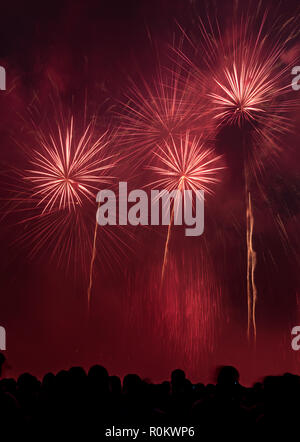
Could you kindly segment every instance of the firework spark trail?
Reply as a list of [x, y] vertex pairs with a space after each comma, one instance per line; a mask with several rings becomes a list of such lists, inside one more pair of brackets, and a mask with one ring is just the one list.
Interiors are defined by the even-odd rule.
[[[91, 297], [93, 282], [93, 277], [94, 265], [96, 254], [96, 246], [98, 227], [98, 223], [96, 218], [95, 224], [93, 240], [92, 252], [90, 264], [89, 277], [89, 283], [87, 291], [88, 309], [88, 314], [90, 310]], [[100, 201], [98, 204], [98, 209], [100, 205]]]
[[[248, 312], [247, 329], [247, 337], [249, 341], [253, 335], [254, 346], [256, 342], [256, 313], [257, 291], [255, 280], [255, 271], [257, 258], [253, 246], [254, 217], [251, 194], [249, 183], [249, 172], [246, 157], [247, 153], [245, 148], [246, 146], [245, 138], [243, 142], [244, 166], [245, 199], [246, 217], [246, 235], [247, 257], [247, 271], [246, 275], [247, 285], [247, 308]], [[251, 333], [251, 325], [252, 327], [252, 334]]]
[[164, 254], [162, 267], [161, 276], [161, 289], [163, 284], [165, 272], [167, 264], [169, 247], [169, 243], [171, 234], [171, 227], [173, 222], [174, 216], [174, 207], [173, 205], [170, 220], [170, 222], [168, 226], [167, 238], [166, 238]]
[[[252, 321], [254, 344], [256, 341], [256, 311], [257, 291], [254, 274], [256, 265], [256, 253], [253, 248], [253, 234], [254, 220], [252, 208], [251, 198], [251, 194], [249, 191], [248, 196], [247, 219], [247, 246], [248, 252], [247, 275], [248, 289], [251, 292], [247, 294], [252, 296], [251, 301], [252, 312], [250, 312], [250, 317]], [[248, 321], [248, 338], [250, 331], [250, 325]]]
[[256, 310], [257, 294], [257, 290], [255, 280], [256, 257], [256, 253], [253, 248], [253, 238], [254, 218], [252, 208], [251, 197], [251, 193], [249, 192], [248, 204], [247, 213], [247, 221], [248, 235], [247, 239], [248, 255], [248, 259], [250, 261], [248, 265], [250, 274], [247, 276], [252, 278], [251, 279], [252, 304], [252, 322], [254, 342], [255, 344], [256, 340]]
[[[222, 168], [218, 163], [222, 157], [215, 155], [212, 149], [206, 149], [200, 139], [196, 137], [190, 138], [190, 133], [187, 132], [175, 141], [172, 137], [170, 142], [165, 142], [163, 147], [158, 146], [158, 151], [154, 151], [155, 156], [159, 161], [159, 165], [149, 166], [149, 169], [159, 175], [159, 179], [151, 183], [151, 186], [156, 185], [162, 185], [165, 190], [169, 192], [177, 189], [182, 195], [182, 191], [189, 189], [195, 191], [200, 189], [205, 191], [209, 194], [212, 194], [211, 185], [216, 184], [220, 180], [215, 176]], [[171, 234], [171, 230], [174, 219], [174, 209], [176, 202], [176, 196], [172, 208], [164, 251], [164, 256], [161, 275], [161, 284], [163, 283], [167, 262], [169, 250], [169, 245]]]
[[[174, 212], [175, 200], [171, 211], [170, 221], [168, 226], [168, 230], [165, 245], [163, 261], [162, 267], [161, 278], [161, 289], [162, 289], [165, 273], [165, 272], [167, 265], [169, 249], [169, 241], [170, 243], [172, 225], [174, 220]], [[184, 179], [182, 178], [179, 183], [178, 186], [177, 190], [182, 191], [182, 188], [184, 184]]]
[[257, 290], [255, 280], [256, 257], [256, 253], [253, 248], [253, 240], [254, 218], [252, 206], [251, 193], [249, 189], [248, 178], [248, 172], [245, 164], [245, 185], [246, 219], [246, 233], [247, 255], [247, 294], [248, 316], [247, 336], [250, 340], [251, 326], [251, 322], [252, 324], [254, 343], [256, 342], [256, 312]]

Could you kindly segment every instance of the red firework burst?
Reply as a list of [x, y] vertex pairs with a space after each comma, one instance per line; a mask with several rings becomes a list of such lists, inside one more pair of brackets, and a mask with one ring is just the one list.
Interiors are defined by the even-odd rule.
[[240, 43], [232, 47], [232, 41], [229, 45], [232, 53], [223, 57], [224, 61], [222, 69], [218, 70], [213, 77], [216, 87], [216, 92], [208, 94], [212, 98], [214, 117], [222, 123], [237, 124], [241, 126], [247, 120], [261, 135], [268, 138], [271, 130], [273, 134], [288, 130], [290, 126], [288, 120], [284, 114], [291, 109], [293, 103], [285, 98], [290, 89], [290, 83], [287, 79], [287, 74], [290, 74], [290, 65], [282, 65], [282, 56], [285, 49], [285, 44], [281, 40], [276, 44], [271, 45], [264, 33], [265, 16], [256, 35], [245, 25], [240, 32], [239, 36], [233, 33], [232, 40], [237, 39]]
[[[37, 126], [32, 119], [32, 123], [34, 130], [34, 141], [23, 146], [29, 166], [17, 171], [17, 183], [13, 191], [13, 212], [23, 214], [18, 223], [21, 229], [18, 242], [30, 243], [30, 253], [33, 257], [39, 252], [46, 252], [60, 264], [69, 267], [71, 262], [80, 263], [86, 273], [93, 243], [92, 232], [95, 224], [96, 204], [96, 193], [101, 186], [112, 182], [113, 177], [111, 174], [118, 161], [116, 154], [112, 153], [112, 138], [106, 130], [99, 136], [96, 129], [96, 121], [94, 117], [82, 130], [80, 124], [75, 124], [75, 120], [73, 116], [68, 119], [59, 118], [55, 120], [54, 124], [49, 123], [47, 129]], [[114, 247], [117, 235], [106, 231], [105, 237], [102, 241], [102, 252], [111, 257], [120, 246]]]
[[201, 37], [197, 43], [188, 38], [185, 39], [193, 46], [196, 55], [200, 47], [203, 55], [199, 64], [198, 55], [193, 58], [188, 56], [182, 51], [176, 51], [191, 72], [193, 94], [202, 94], [206, 89], [207, 106], [210, 110], [210, 114], [220, 125], [229, 124], [235, 124], [242, 127], [246, 122], [252, 130], [253, 149], [260, 145], [274, 153], [280, 150], [280, 134], [291, 130], [292, 126], [289, 114], [297, 105], [291, 86], [291, 69], [296, 63], [296, 53], [291, 57], [287, 56], [291, 45], [297, 34], [296, 19], [285, 20], [279, 15], [274, 18], [271, 13], [258, 11], [253, 13], [249, 10], [247, 14], [241, 13], [237, 7], [231, 26], [222, 30], [220, 23], [216, 20], [214, 25], [207, 16], [206, 24], [200, 19], [200, 29]]
[[153, 152], [161, 164], [148, 167], [159, 175], [159, 179], [151, 183], [151, 185], [159, 185], [168, 190], [173, 190], [177, 189], [182, 190], [189, 189], [194, 190], [201, 189], [210, 194], [212, 193], [211, 185], [215, 184], [220, 181], [217, 176], [218, 171], [222, 169], [219, 163], [222, 156], [215, 155], [213, 149], [206, 148], [202, 140], [198, 136], [191, 137], [189, 132], [186, 132], [185, 135], [181, 136], [177, 142], [172, 136], [170, 141], [165, 141], [163, 147], [159, 146], [157, 151]]
[[32, 183], [32, 198], [37, 201], [37, 205], [42, 207], [42, 213], [51, 212], [56, 209], [75, 209], [77, 204], [82, 206], [84, 199], [94, 199], [99, 184], [110, 183], [110, 178], [106, 173], [114, 167], [115, 162], [112, 155], [108, 156], [103, 154], [108, 145], [107, 131], [98, 138], [94, 139], [94, 121], [90, 122], [82, 134], [76, 137], [74, 135], [74, 120], [72, 116], [68, 125], [64, 128], [57, 123], [56, 133], [47, 134], [41, 131], [37, 131], [37, 147], [31, 150], [29, 160], [31, 168], [25, 171], [24, 179]]
[[139, 164], [145, 160], [145, 156], [151, 156], [157, 145], [161, 143], [165, 140], [170, 141], [172, 137], [175, 137], [188, 130], [193, 131], [198, 129], [200, 125], [199, 120], [201, 115], [202, 121], [202, 125], [201, 130], [204, 131], [203, 119], [204, 109], [200, 102], [192, 98], [188, 77], [182, 73], [180, 69], [170, 70], [162, 72], [160, 68], [152, 83], [148, 83], [143, 77], [139, 87], [137, 83], [133, 83], [130, 92], [127, 97], [128, 101], [124, 106], [124, 111], [120, 128], [120, 133], [124, 142], [134, 157], [135, 165]]

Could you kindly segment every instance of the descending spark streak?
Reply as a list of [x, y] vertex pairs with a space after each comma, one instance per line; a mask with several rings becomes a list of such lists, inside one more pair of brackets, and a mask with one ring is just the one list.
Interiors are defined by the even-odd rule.
[[165, 246], [163, 262], [161, 276], [161, 285], [162, 285], [164, 278], [165, 271], [167, 263], [168, 254], [169, 244], [171, 232], [171, 226], [173, 221], [174, 213], [174, 208], [172, 208], [172, 213], [170, 221], [168, 228], [167, 236]]
[[256, 342], [256, 312], [257, 290], [255, 282], [256, 254], [253, 248], [253, 241], [254, 219], [253, 211], [252, 206], [251, 193], [249, 189], [248, 177], [248, 173], [247, 168], [245, 163], [244, 171], [245, 177], [245, 191], [246, 213], [246, 233], [247, 255], [247, 295], [248, 317], [247, 336], [250, 340], [251, 324], [252, 321], [253, 334], [254, 342]]
[[169, 243], [171, 235], [171, 228], [174, 218], [174, 207], [173, 205], [170, 220], [170, 222], [168, 226], [167, 238], [166, 239], [164, 253], [162, 269], [161, 276], [161, 286], [162, 286], [164, 279], [165, 272], [167, 264], [169, 247]]
[[250, 214], [249, 208], [250, 202], [250, 193], [248, 190], [248, 171], [246, 162], [244, 157], [244, 170], [245, 192], [245, 197], [246, 219], [246, 234], [247, 256], [247, 270], [246, 274], [247, 288], [247, 335], [248, 341], [250, 338], [251, 319], [252, 303], [252, 296], [250, 276], [251, 270], [251, 256], [249, 244], [250, 244], [249, 238], [250, 230], [250, 218], [249, 220]]
[[[254, 218], [252, 209], [251, 194], [252, 193], [248, 192], [247, 208], [246, 212], [247, 224], [247, 281], [248, 303], [248, 339], [250, 336], [250, 321], [252, 320], [254, 343], [256, 340], [256, 312], [257, 290], [255, 282], [255, 278], [256, 258], [256, 253], [253, 248], [253, 238]], [[249, 304], [249, 298], [251, 298], [250, 305]]]
[[[171, 236], [171, 230], [174, 219], [174, 210], [175, 200], [172, 208], [169, 225], [168, 226], [167, 238], [166, 238], [164, 254], [162, 269], [161, 276], [161, 288], [163, 283], [164, 279], [165, 272], [167, 264], [169, 248], [169, 244]], [[181, 178], [178, 185], [178, 190], [181, 192], [183, 188], [184, 184], [184, 180], [186, 179], [186, 175], [184, 174]]]
[[[89, 277], [89, 283], [87, 292], [88, 308], [88, 314], [90, 310], [90, 308], [91, 297], [93, 282], [93, 275], [94, 265], [96, 254], [96, 244], [98, 228], [98, 223], [96, 218], [95, 224], [93, 240], [92, 252], [90, 264]], [[99, 202], [98, 207], [98, 209], [100, 204]]]

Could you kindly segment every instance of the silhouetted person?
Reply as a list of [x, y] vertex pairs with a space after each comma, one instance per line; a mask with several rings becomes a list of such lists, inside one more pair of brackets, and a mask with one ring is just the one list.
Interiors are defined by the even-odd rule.
[[109, 392], [109, 376], [107, 370], [102, 366], [98, 365], [94, 365], [89, 369], [88, 376], [88, 381], [90, 389], [93, 390], [93, 389], [97, 390], [97, 393], [103, 395], [107, 395]]
[[100, 421], [110, 422], [110, 417], [112, 413], [112, 402], [109, 385], [109, 376], [107, 370], [103, 366], [99, 365], [93, 365], [88, 372], [87, 386], [88, 390], [87, 403], [88, 414], [91, 422], [95, 423], [100, 420]]
[[185, 386], [185, 382], [186, 378], [185, 373], [184, 371], [180, 369], [177, 369], [172, 372], [171, 377], [172, 394], [175, 394], [184, 392]]
[[145, 424], [156, 425], [198, 425], [203, 431], [208, 430], [211, 436], [229, 434], [245, 434], [245, 428], [249, 437], [254, 429], [261, 435], [264, 429], [268, 432], [292, 427], [299, 417], [300, 377], [289, 373], [279, 376], [267, 376], [263, 383], [257, 383], [251, 388], [245, 388], [239, 384], [239, 371], [233, 366], [224, 366], [219, 369], [216, 385], [193, 384], [187, 379], [183, 370], [174, 370], [171, 375], [171, 382], [165, 381], [160, 384], [154, 384], [150, 381], [143, 380], [136, 374], [129, 374], [124, 377], [122, 389], [120, 378], [116, 376], [109, 377], [107, 370], [98, 364], [89, 369], [88, 376], [82, 367], [73, 367], [68, 370], [62, 370], [56, 375], [48, 372], [44, 377], [42, 383], [30, 373], [21, 374], [17, 382], [13, 379], [0, 379], [0, 409], [1, 429], [6, 425], [10, 431], [18, 427], [24, 435], [27, 431], [42, 435], [51, 431], [53, 436], [62, 429], [66, 431], [69, 438], [70, 434], [77, 436], [83, 430], [87, 441], [87, 432], [99, 432], [103, 425]]
[[136, 374], [129, 374], [124, 377], [123, 384], [123, 394], [131, 398], [139, 397], [141, 393], [142, 385], [142, 381], [140, 377]]
[[184, 371], [180, 369], [175, 369], [171, 374], [171, 394], [170, 411], [175, 420], [181, 419], [183, 423], [190, 411], [192, 404], [192, 385], [190, 381], [186, 379], [186, 376]]
[[122, 412], [124, 419], [133, 422], [136, 418], [136, 422], [140, 422], [144, 419], [146, 404], [145, 405], [144, 387], [143, 382], [140, 377], [136, 374], [127, 374], [123, 380], [123, 388], [122, 392], [123, 396], [123, 403]]

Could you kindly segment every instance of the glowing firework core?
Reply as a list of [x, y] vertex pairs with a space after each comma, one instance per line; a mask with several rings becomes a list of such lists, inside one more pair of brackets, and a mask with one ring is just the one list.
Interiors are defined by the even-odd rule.
[[218, 113], [215, 117], [227, 122], [240, 124], [244, 120], [251, 120], [255, 119], [255, 114], [264, 112], [263, 106], [267, 103], [270, 98], [270, 93], [273, 89], [273, 83], [266, 72], [266, 67], [256, 65], [248, 67], [243, 62], [239, 70], [234, 62], [232, 70], [226, 68], [224, 71], [226, 82], [222, 83], [215, 78], [215, 81], [222, 91], [220, 94], [210, 94], [217, 106]]
[[103, 177], [103, 171], [108, 167], [102, 164], [101, 151], [107, 144], [103, 139], [105, 134], [100, 137], [96, 141], [92, 141], [93, 132], [91, 122], [87, 127], [85, 131], [77, 142], [74, 138], [74, 129], [73, 118], [71, 118], [70, 125], [66, 128], [64, 138], [62, 129], [59, 125], [56, 139], [51, 133], [48, 140], [43, 133], [39, 133], [39, 139], [41, 150], [35, 149], [30, 160], [31, 165], [35, 167], [27, 171], [26, 179], [31, 181], [34, 185], [33, 197], [38, 199], [38, 205], [44, 205], [43, 209], [43, 213], [58, 209], [66, 208], [70, 210], [74, 209], [76, 205], [82, 205], [84, 198], [92, 199], [97, 188], [94, 185], [100, 181], [107, 182], [107, 178]]
[[206, 149], [200, 139], [196, 137], [191, 138], [188, 131], [186, 134], [180, 137], [179, 142], [172, 137], [170, 142], [165, 142], [163, 147], [159, 147], [158, 152], [154, 152], [160, 163], [158, 166], [152, 166], [149, 168], [161, 177], [152, 184], [156, 184], [163, 185], [166, 189], [171, 190], [177, 189], [180, 190], [190, 189], [194, 191], [201, 189], [210, 194], [212, 193], [210, 186], [217, 183], [220, 180], [215, 176], [222, 167], [218, 166], [218, 162], [221, 157], [215, 156], [212, 149]]

